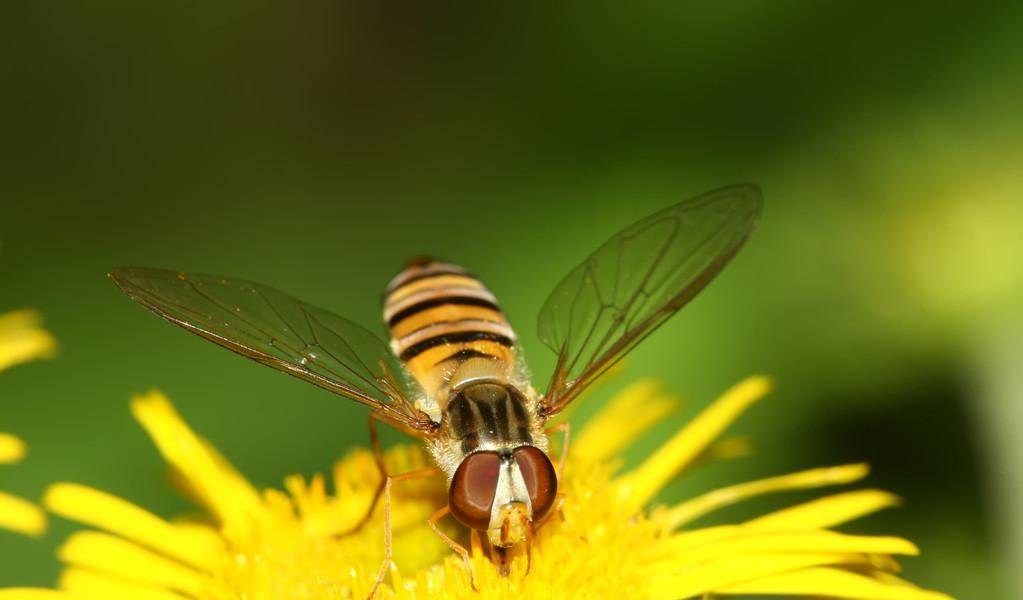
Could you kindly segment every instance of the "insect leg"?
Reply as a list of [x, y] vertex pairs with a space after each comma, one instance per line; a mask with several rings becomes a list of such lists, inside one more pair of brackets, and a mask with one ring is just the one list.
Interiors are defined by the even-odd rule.
[[[437, 522], [442, 518], [450, 513], [450, 509], [446, 504], [434, 513], [428, 520], [428, 524], [435, 533], [454, 551], [463, 559], [469, 574], [471, 588], [478, 593], [479, 590], [475, 583], [474, 571], [469, 551], [446, 534], [438, 527]], [[472, 534], [474, 540], [478, 541], [478, 537], [473, 529]]]
[[564, 477], [570, 445], [570, 433], [571, 427], [569, 422], [565, 421], [549, 428], [545, 431], [548, 435], [560, 432], [563, 434], [563, 441], [561, 451], [558, 460], [557, 470], [559, 481], [559, 489], [556, 499], [556, 510], [549, 512], [541, 521], [534, 523], [534, 527], [538, 528], [552, 518], [555, 513], [559, 514], [563, 520], [564, 518], [563, 505], [565, 494], [564, 490], [560, 484], [560, 480]]
[[522, 520], [526, 534], [526, 538], [525, 549], [527, 562], [526, 575], [530, 574], [532, 563], [532, 550], [534, 535], [533, 523], [526, 519], [523, 514]]
[[[356, 533], [362, 529], [370, 520], [385, 491], [385, 486], [389, 477], [385, 463], [376, 424], [381, 418], [375, 413], [370, 413], [368, 424], [373, 457], [381, 476], [380, 482], [376, 489], [372, 500], [364, 516], [349, 530], [341, 534], [342, 537]], [[433, 467], [408, 472], [425, 476], [439, 474], [439, 470]], [[394, 477], [405, 478], [406, 473]]]
[[356, 533], [362, 529], [369, 521], [383, 493], [387, 483], [388, 475], [376, 426], [378, 418], [376, 414], [371, 412], [369, 416], [368, 425], [371, 445], [373, 457], [381, 476], [380, 482], [376, 489], [372, 500], [365, 514], [356, 524], [356, 525], [346, 532], [341, 534], [342, 537]]
[[[439, 473], [438, 469], [432, 467], [410, 471], [392, 476], [385, 474], [382, 490], [384, 519], [384, 557], [375, 582], [366, 600], [372, 599], [386, 576], [387, 572], [391, 565], [392, 559], [391, 499], [391, 488], [394, 483], [404, 480], [433, 476]], [[371, 506], [370, 515], [373, 511], [373, 507]], [[377, 503], [375, 499], [373, 506]]]
[[478, 553], [482, 554], [484, 552], [483, 547], [483, 543], [479, 531], [470, 528], [470, 552], [473, 554]]
[[558, 477], [563, 477], [565, 471], [567, 459], [569, 451], [570, 439], [570, 423], [566, 421], [553, 426], [547, 429], [546, 432], [548, 435], [559, 432], [563, 433], [563, 441], [558, 462]]

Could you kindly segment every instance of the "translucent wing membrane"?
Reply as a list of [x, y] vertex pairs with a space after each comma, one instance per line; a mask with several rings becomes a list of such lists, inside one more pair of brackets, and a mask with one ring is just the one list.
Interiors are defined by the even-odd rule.
[[713, 279], [737, 252], [751, 232], [761, 211], [762, 201], [758, 188], [751, 185], [739, 185], [713, 191], [662, 210], [624, 229], [601, 246], [562, 280], [544, 304], [539, 317], [539, 338], [558, 355], [558, 362], [541, 410], [548, 415], [557, 413], [591, 382], [689, 301]]
[[412, 403], [403, 370], [385, 343], [372, 333], [355, 323], [266, 286], [236, 279], [147, 268], [121, 268], [111, 272], [110, 277], [127, 295], [167, 320], [232, 351], [336, 393], [370, 406], [388, 421], [408, 430], [426, 432], [438, 426]]

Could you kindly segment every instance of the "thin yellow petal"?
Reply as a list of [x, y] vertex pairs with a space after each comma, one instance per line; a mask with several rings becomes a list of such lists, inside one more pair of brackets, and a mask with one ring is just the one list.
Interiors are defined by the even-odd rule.
[[619, 497], [627, 507], [637, 510], [646, 504], [672, 478], [692, 461], [752, 404], [766, 395], [773, 385], [767, 377], [753, 376], [732, 387], [688, 424], [638, 467], [619, 479]]
[[893, 585], [915, 587], [912, 583], [899, 577], [891, 572], [874, 569], [870, 569], [858, 572], [863, 575], [889, 585]]
[[24, 442], [15, 436], [4, 433], [0, 433], [0, 464], [10, 464], [15, 463], [23, 459], [27, 452], [27, 448]]
[[[763, 534], [763, 530], [748, 528], [744, 525], [722, 525], [676, 533], [662, 541], [655, 556], [687, 556], [700, 552], [702, 548], [726, 543], [732, 540], [740, 539], [746, 536]], [[889, 556], [872, 555], [869, 562], [878, 569], [893, 572], [899, 572], [900, 568], [897, 562]], [[788, 533], [801, 533], [797, 531]]]
[[215, 559], [217, 551], [223, 547], [220, 539], [212, 531], [193, 528], [180, 528], [131, 503], [101, 491], [81, 485], [66, 483], [58, 483], [49, 488], [44, 498], [44, 505], [52, 512], [66, 518], [116, 534], [192, 566], [209, 569]]
[[83, 531], [71, 535], [65, 543], [58, 551], [59, 558], [66, 563], [127, 580], [155, 586], [164, 587], [194, 595], [198, 595], [203, 587], [200, 575], [192, 569], [124, 540], [111, 535], [89, 531]]
[[676, 533], [663, 542], [664, 553], [677, 554], [688, 552], [690, 548], [695, 548], [741, 534], [743, 530], [739, 525], [720, 525]]
[[837, 569], [822, 567], [816, 567], [766, 577], [724, 588], [717, 591], [726, 594], [806, 595], [863, 600], [953, 600], [950, 596], [937, 592], [901, 585], [891, 585], [857, 574]]
[[805, 489], [849, 483], [865, 476], [869, 471], [866, 464], [852, 464], [839, 466], [814, 469], [735, 485], [715, 490], [674, 506], [658, 515], [659, 520], [672, 529], [690, 522], [715, 510], [744, 500], [768, 493], [798, 489]]
[[190, 485], [204, 502], [225, 525], [244, 529], [251, 525], [252, 520], [261, 514], [261, 498], [256, 489], [237, 473], [233, 467], [226, 466], [222, 457], [209, 451], [209, 446], [192, 431], [163, 394], [155, 391], [134, 397], [131, 406], [134, 415], [147, 431], [166, 460], [183, 475], [187, 477]]
[[0, 600], [104, 600], [101, 596], [71, 593], [55, 590], [36, 588], [6, 588], [0, 590]]
[[26, 309], [15, 311], [0, 315], [0, 371], [12, 366], [38, 358], [50, 357], [55, 354], [57, 346], [55, 338], [47, 331], [40, 326], [41, 318], [36, 311]]
[[689, 569], [683, 569], [671, 574], [652, 577], [650, 584], [650, 593], [653, 598], [673, 599], [698, 597], [704, 594], [716, 593], [722, 590], [765, 577], [816, 566], [829, 565], [848, 565], [865, 564], [865, 558], [860, 555], [817, 553], [813, 554], [752, 554], [728, 557]]
[[83, 569], [71, 568], [61, 573], [58, 585], [61, 589], [74, 593], [90, 594], [111, 600], [183, 600], [189, 597], [171, 591], [138, 585]]
[[746, 522], [743, 527], [765, 530], [782, 530], [828, 528], [836, 526], [873, 512], [899, 504], [900, 500], [896, 495], [880, 490], [858, 490], [833, 495], [811, 501], [795, 506], [779, 510]]
[[710, 445], [691, 462], [688, 468], [693, 468], [708, 463], [734, 459], [748, 456], [754, 452], [754, 444], [749, 438], [742, 436], [735, 436], [728, 438], [716, 441]]
[[571, 442], [570, 449], [573, 459], [590, 464], [604, 461], [616, 455], [655, 423], [676, 409], [678, 403], [677, 398], [663, 392], [663, 387], [657, 380], [643, 379], [633, 383], [613, 397], [610, 402], [588, 421], [581, 431]]
[[741, 534], [694, 548], [690, 547], [683, 552], [674, 551], [669, 541], [664, 551], [672, 558], [664, 559], [665, 567], [669, 563], [677, 567], [688, 567], [727, 557], [748, 554], [779, 553], [841, 553], [918, 555], [919, 551], [915, 545], [908, 541], [897, 537], [849, 535], [824, 530], [816, 531]]
[[45, 532], [47, 524], [46, 516], [37, 506], [23, 499], [5, 493], [0, 491], [0, 529], [5, 529], [33, 536], [38, 536]]

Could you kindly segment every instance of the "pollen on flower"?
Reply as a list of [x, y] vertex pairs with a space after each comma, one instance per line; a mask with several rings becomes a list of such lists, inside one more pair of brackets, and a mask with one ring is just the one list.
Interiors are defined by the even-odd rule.
[[[914, 544], [898, 537], [850, 535], [832, 529], [851, 520], [898, 503], [896, 496], [877, 490], [844, 491], [731, 525], [702, 527], [693, 522], [720, 507], [768, 493], [846, 484], [866, 476], [867, 468], [856, 464], [810, 470], [722, 488], [671, 506], [649, 506], [669, 480], [696, 464], [719, 455], [717, 439], [743, 411], [768, 393], [771, 384], [764, 378], [752, 378], [732, 388], [638, 466], [624, 472], [616, 456], [657, 420], [638, 418], [623, 426], [621, 417], [644, 405], [664, 417], [679, 401], [653, 382], [637, 382], [621, 393], [577, 434], [562, 478], [560, 503], [536, 534], [530, 553], [516, 556], [504, 577], [474, 544], [469, 567], [429, 529], [425, 520], [446, 501], [443, 479], [404, 480], [394, 488], [392, 511], [394, 561], [376, 592], [378, 598], [494, 598], [521, 599], [561, 597], [614, 598], [701, 598], [711, 594], [789, 595], [902, 600], [940, 600], [949, 596], [919, 588], [898, 578], [898, 557], [918, 554]], [[360, 448], [342, 459], [334, 469], [332, 491], [324, 477], [289, 477], [281, 490], [257, 491], [213, 446], [196, 435], [161, 394], [155, 392], [136, 398], [131, 407], [175, 473], [177, 480], [205, 511], [206, 521], [169, 521], [117, 497], [81, 485], [55, 483], [44, 498], [47, 509], [91, 528], [71, 535], [59, 553], [64, 566], [58, 590], [0, 590], [0, 598], [121, 598], [164, 599], [289, 598], [308, 599], [365, 598], [373, 589], [383, 556], [383, 519], [379, 506], [364, 528], [354, 530], [371, 505], [381, 477], [371, 453]], [[402, 446], [385, 454], [388, 472], [399, 473], [427, 466], [427, 456], [419, 446]], [[446, 532], [466, 544], [469, 536], [449, 522]]]

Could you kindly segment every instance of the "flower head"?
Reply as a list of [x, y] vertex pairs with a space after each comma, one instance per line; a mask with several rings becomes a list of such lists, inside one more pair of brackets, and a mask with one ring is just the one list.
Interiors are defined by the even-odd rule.
[[[937, 600], [949, 597], [916, 587], [898, 578], [896, 556], [918, 554], [913, 543], [896, 537], [847, 535], [832, 528], [898, 502], [893, 495], [875, 489], [838, 493], [733, 525], [694, 528], [693, 521], [721, 507], [764, 493], [844, 484], [867, 475], [864, 465], [849, 465], [806, 471], [722, 488], [675, 505], [646, 509], [661, 488], [686, 468], [716, 455], [733, 453], [743, 444], [716, 440], [732, 421], [770, 390], [766, 379], [753, 377], [732, 388], [638, 466], [623, 472], [616, 455], [677, 404], [653, 382], [638, 382], [621, 393], [574, 437], [563, 478], [564, 497], [559, 507], [537, 533], [530, 555], [515, 557], [507, 576], [501, 576], [478, 547], [473, 549], [470, 569], [427, 527], [426, 518], [445, 502], [444, 482], [438, 479], [404, 481], [396, 486], [391, 504], [395, 560], [377, 594], [379, 598], [543, 598], [560, 597], [701, 598], [709, 594], [760, 594], [904, 600]], [[51, 486], [43, 502], [50, 511], [94, 528], [71, 535], [58, 554], [65, 567], [57, 590], [0, 590], [0, 598], [300, 598], [363, 598], [371, 592], [383, 555], [383, 530], [379, 510], [364, 528], [351, 532], [370, 506], [381, 476], [369, 451], [358, 449], [336, 464], [332, 493], [323, 477], [290, 477], [282, 490], [258, 491], [210, 445], [192, 432], [163, 396], [155, 392], [135, 398], [132, 409], [174, 471], [179, 484], [205, 509], [206, 521], [168, 521], [124, 500], [85, 486], [61, 483]], [[426, 454], [418, 445], [389, 450], [385, 460], [390, 473], [426, 467]]]

